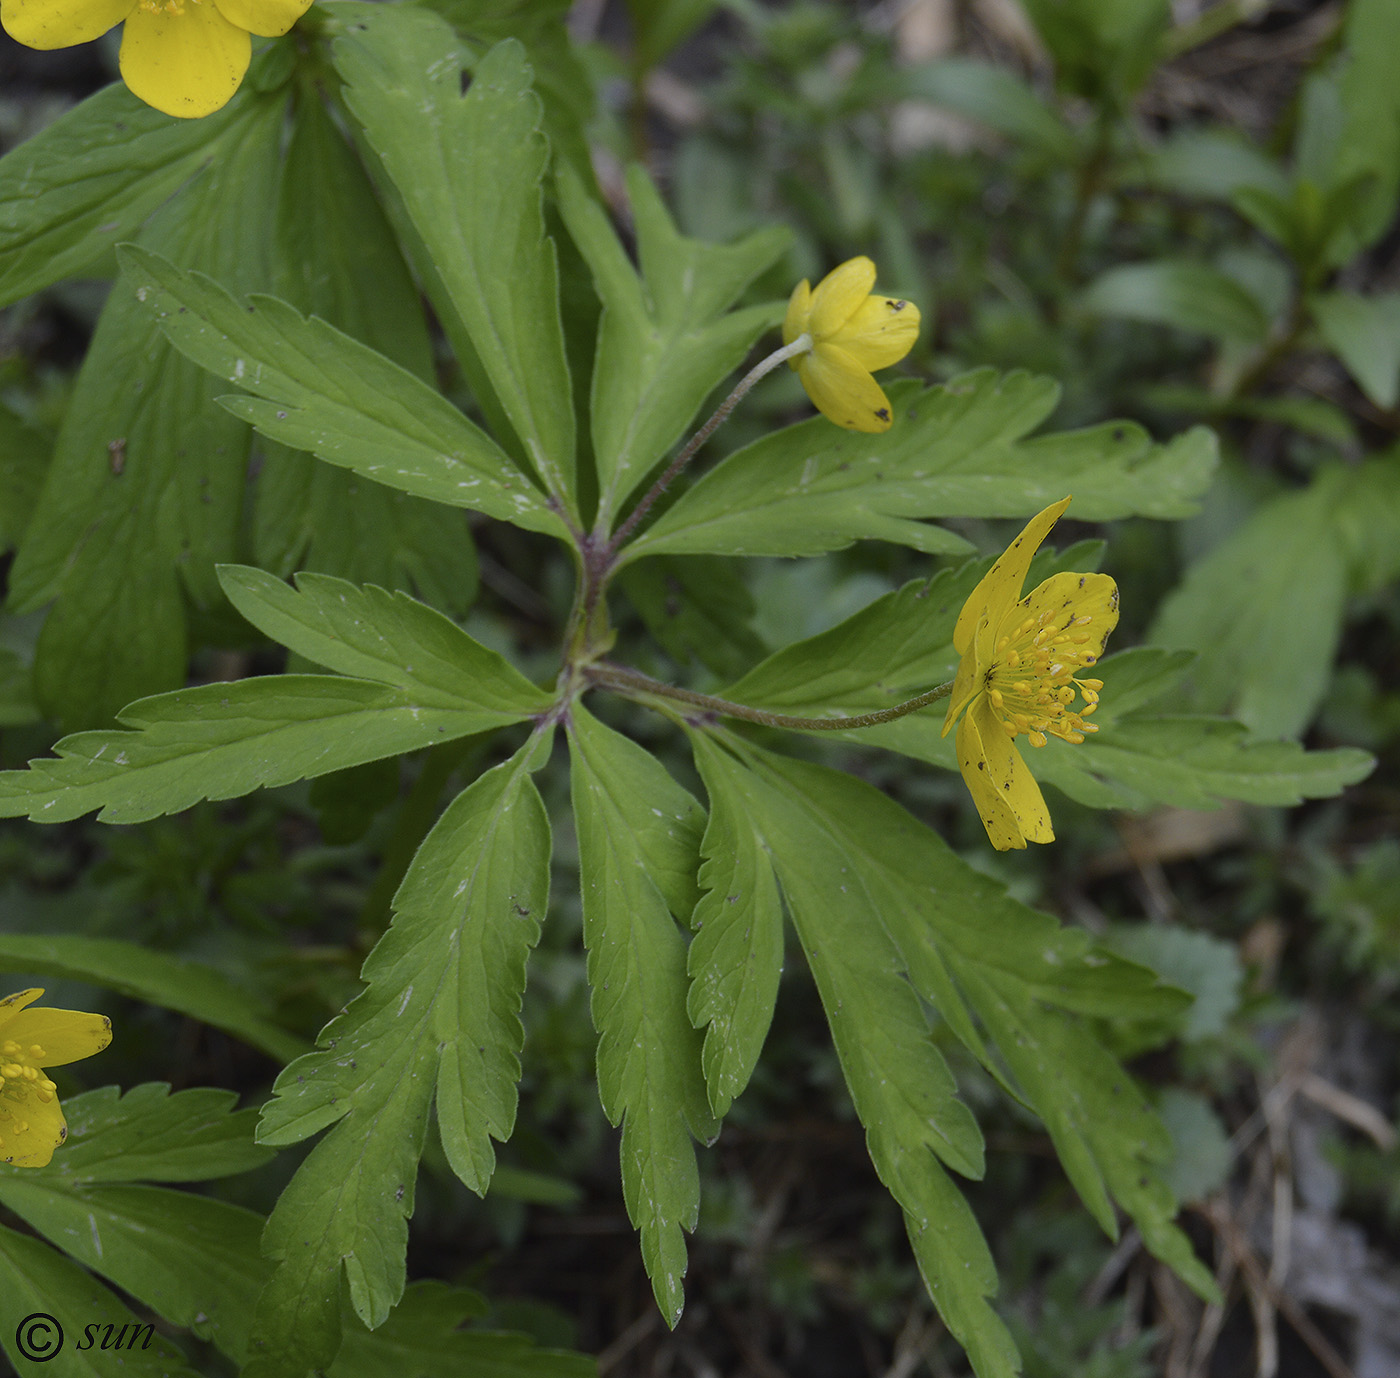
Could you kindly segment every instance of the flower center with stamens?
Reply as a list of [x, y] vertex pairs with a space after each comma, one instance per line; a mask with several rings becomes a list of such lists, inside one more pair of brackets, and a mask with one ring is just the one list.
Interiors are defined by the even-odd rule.
[[201, 4], [204, 0], [139, 0], [140, 8], [149, 12], [159, 14], [166, 14], [178, 17], [184, 15], [187, 2], [196, 5]]
[[[1078, 672], [1096, 663], [1105, 637], [1093, 635], [1093, 615], [1076, 611], [1073, 605], [1044, 611], [1038, 617], [1024, 616], [1019, 622], [1006, 618], [996, 643], [993, 662], [986, 672], [985, 688], [997, 716], [1011, 739], [1024, 732], [1034, 747], [1044, 747], [1049, 733], [1075, 745], [1099, 728], [1086, 720], [1096, 711], [1103, 682], [1095, 678], [1081, 678]], [[1030, 598], [1022, 600], [1013, 612], [1024, 612]], [[1083, 707], [1074, 708], [1077, 695], [1083, 695]]]
[[23, 1134], [30, 1128], [25, 1113], [25, 1102], [33, 1098], [43, 1103], [52, 1101], [57, 1088], [55, 1083], [44, 1075], [40, 1065], [46, 1054], [44, 1048], [37, 1044], [25, 1046], [14, 1040], [5, 1040], [0, 1046], [0, 1150], [5, 1146], [4, 1133]]

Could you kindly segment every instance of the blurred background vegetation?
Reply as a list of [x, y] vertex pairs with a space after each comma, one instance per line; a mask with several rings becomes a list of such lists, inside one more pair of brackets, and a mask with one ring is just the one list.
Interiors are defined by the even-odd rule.
[[[1178, 706], [1238, 716], [1255, 734], [1373, 750], [1379, 769], [1343, 796], [1288, 811], [1245, 806], [1108, 815], [1054, 797], [1058, 845], [1000, 857], [990, 852], [958, 779], [898, 758], [804, 743], [892, 793], [1023, 898], [1079, 924], [1198, 996], [1179, 1027], [1107, 1032], [1157, 1098], [1177, 1145], [1170, 1177], [1229, 1302], [1206, 1309], [1128, 1234], [1112, 1247], [1075, 1201], [1039, 1124], [1007, 1107], [950, 1036], [943, 1045], [989, 1134], [988, 1179], [966, 1188], [999, 1257], [1003, 1297], [1033, 1378], [1391, 1378], [1400, 1371], [1400, 1155], [1395, 1126], [1400, 965], [1400, 13], [1393, 0], [774, 0], [433, 0], [467, 31], [526, 40], [554, 130], [584, 121], [599, 182], [625, 224], [624, 164], [644, 160], [690, 234], [719, 240], [781, 222], [795, 247], [754, 292], [769, 298], [859, 252], [878, 261], [881, 286], [917, 301], [927, 328], [906, 369], [941, 381], [975, 366], [1041, 371], [1061, 381], [1060, 427], [1129, 416], [1164, 439], [1202, 420], [1218, 431], [1224, 463], [1201, 514], [1185, 522], [1068, 529], [1109, 538], [1105, 566], [1124, 590], [1118, 648], [1144, 640], [1200, 652]], [[481, 1287], [498, 1323], [597, 1353], [603, 1374], [948, 1376], [966, 1371], [923, 1294], [894, 1205], [875, 1179], [808, 981], [786, 978], [763, 1063], [703, 1164], [704, 1204], [680, 1327], [668, 1333], [656, 1309], [619, 1196], [612, 1136], [597, 1105], [566, 798], [549, 802], [560, 856], [549, 925], [531, 969], [521, 1119], [487, 1198], [478, 1202], [428, 1151], [409, 1271]], [[114, 935], [206, 961], [271, 996], [283, 1024], [309, 1037], [350, 997], [404, 867], [451, 781], [494, 761], [474, 743], [136, 827], [0, 825], [0, 932]], [[669, 561], [663, 578], [626, 581], [622, 658], [662, 676], [722, 679], [931, 568], [925, 556], [863, 544], [821, 561]], [[0, 579], [20, 536], [105, 287], [80, 281], [0, 311]], [[277, 1069], [268, 1059], [190, 1020], [59, 981], [50, 1001], [111, 1012], [118, 1032], [101, 1077], [234, 1087], [258, 1104]], [[570, 573], [544, 542], [503, 526], [478, 526], [473, 635], [547, 671], [567, 607]], [[114, 44], [40, 55], [0, 37], [0, 151], [12, 147], [114, 75]], [[15, 767], [54, 741], [27, 679], [42, 613], [0, 619], [0, 766]], [[244, 675], [269, 653], [214, 613], [193, 626], [195, 679]], [[807, 409], [786, 370], [763, 383], [717, 443], [720, 453]], [[264, 1211], [291, 1170], [286, 1155], [216, 1189]], [[988, 551], [1005, 537], [998, 524], [960, 523]], [[588, 292], [582, 264], [564, 254], [565, 290]]]

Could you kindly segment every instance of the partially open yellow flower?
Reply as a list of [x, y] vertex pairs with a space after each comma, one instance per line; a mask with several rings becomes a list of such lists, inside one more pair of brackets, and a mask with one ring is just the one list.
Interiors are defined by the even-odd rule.
[[38, 988], [18, 992], [0, 1000], [0, 1161], [22, 1167], [42, 1167], [49, 1163], [55, 1150], [67, 1137], [67, 1128], [53, 1081], [44, 1076], [41, 1069], [77, 1061], [101, 1051], [111, 1042], [111, 1022], [103, 1015], [48, 1008], [25, 1009], [44, 992]]
[[91, 41], [125, 20], [119, 58], [122, 78], [137, 97], [166, 114], [190, 118], [208, 115], [224, 106], [237, 90], [251, 61], [251, 34], [269, 37], [286, 33], [311, 4], [313, 0], [0, 0], [0, 24], [19, 42], [35, 49], [56, 49]]
[[830, 272], [813, 290], [804, 278], [791, 295], [783, 328], [784, 345], [791, 345], [806, 333], [811, 339], [813, 348], [790, 361], [810, 399], [827, 418], [846, 428], [873, 433], [886, 431], [892, 422], [888, 399], [871, 375], [874, 370], [892, 365], [908, 353], [917, 337], [921, 315], [912, 302], [870, 293], [877, 273], [873, 261], [863, 256], [849, 260]]
[[[1034, 747], [1044, 747], [1049, 733], [1076, 745], [1098, 727], [1086, 721], [1096, 710], [1103, 681], [1078, 675], [1097, 662], [1118, 619], [1118, 591], [1113, 578], [1102, 574], [1060, 573], [1044, 581], [1023, 599], [1019, 593], [1035, 552], [1069, 504], [1069, 497], [1037, 514], [983, 578], [965, 604], [954, 630], [954, 647], [961, 656], [943, 729], [944, 737], [963, 713], [955, 742], [960, 769], [994, 847], [1001, 851], [1054, 840], [1045, 798], [1013, 742], [1023, 732]], [[1084, 706], [1075, 711], [1076, 690], [1083, 696]]]

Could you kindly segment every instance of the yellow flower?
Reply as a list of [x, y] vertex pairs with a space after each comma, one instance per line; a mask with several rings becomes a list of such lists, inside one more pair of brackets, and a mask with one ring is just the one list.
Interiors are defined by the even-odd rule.
[[67, 1137], [67, 1126], [57, 1097], [55, 1083], [42, 1074], [42, 1068], [66, 1064], [98, 1053], [111, 1042], [111, 1023], [105, 1016], [52, 1008], [25, 1009], [45, 992], [41, 989], [28, 989], [0, 1000], [0, 1161], [22, 1167], [42, 1167], [49, 1163], [55, 1150]]
[[0, 0], [0, 24], [19, 42], [35, 49], [56, 49], [91, 41], [125, 20], [119, 58], [121, 76], [137, 97], [166, 114], [190, 118], [208, 115], [224, 106], [237, 90], [251, 61], [251, 34], [270, 37], [287, 33], [313, 0]]
[[886, 431], [892, 422], [888, 399], [871, 375], [874, 370], [888, 367], [904, 357], [914, 345], [920, 322], [919, 309], [907, 301], [870, 293], [877, 273], [873, 261], [863, 256], [849, 260], [832, 271], [812, 290], [804, 278], [791, 295], [783, 328], [784, 345], [791, 345], [806, 333], [813, 347], [790, 361], [811, 401], [829, 420], [849, 429], [874, 433]]
[[[962, 713], [956, 740], [958, 764], [993, 845], [999, 850], [1024, 847], [1027, 841], [1050, 842], [1054, 836], [1043, 795], [1013, 742], [1023, 732], [1034, 747], [1044, 747], [1049, 733], [1076, 745], [1098, 728], [1087, 720], [1096, 710], [1103, 681], [1077, 675], [1097, 662], [1118, 619], [1118, 590], [1112, 578], [1101, 574], [1060, 573], [1044, 581], [1023, 599], [1019, 594], [1034, 553], [1070, 503], [1068, 497], [1035, 516], [977, 586], [961, 611], [954, 633], [954, 647], [961, 656], [943, 729], [944, 737]], [[1083, 696], [1084, 706], [1075, 711], [1076, 690]]]

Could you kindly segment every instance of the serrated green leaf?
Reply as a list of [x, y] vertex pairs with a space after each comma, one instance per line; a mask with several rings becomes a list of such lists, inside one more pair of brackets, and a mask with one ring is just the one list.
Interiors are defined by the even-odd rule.
[[[273, 250], [273, 291], [304, 313], [317, 316], [432, 384], [435, 376], [431, 346], [420, 298], [364, 170], [319, 101], [299, 105], [282, 169]], [[309, 569], [393, 588], [416, 589], [425, 600], [454, 613], [466, 611], [476, 591], [475, 553], [463, 512], [377, 484], [364, 484], [353, 471], [315, 461], [311, 456], [270, 442], [258, 476], [254, 514], [254, 562], [284, 576], [296, 569]]]
[[[828, 704], [833, 712], [857, 700], [870, 708], [892, 706], [950, 678], [959, 659], [952, 645], [953, 631], [964, 604], [993, 562], [993, 556], [941, 571], [928, 580], [915, 580], [867, 605], [831, 629], [784, 647], [768, 657], [724, 692], [741, 702], [809, 709]], [[1059, 572], [1095, 570], [1104, 551], [1100, 542], [1080, 542], [1059, 553], [1043, 548], [1034, 558], [1026, 582], [1030, 586]], [[946, 704], [929, 709], [941, 721]]]
[[453, 310], [467, 329], [478, 361], [534, 468], [557, 499], [572, 503], [575, 454], [574, 420], [560, 314], [555, 246], [545, 233], [540, 187], [550, 150], [539, 130], [541, 111], [521, 45], [512, 38], [498, 44], [473, 67], [470, 87], [463, 93], [464, 51], [447, 23], [424, 11], [400, 10], [387, 15], [368, 5], [335, 42], [332, 59], [346, 84], [342, 93], [434, 264]]
[[982, 1175], [982, 1139], [973, 1116], [956, 1097], [952, 1074], [932, 1041], [925, 1015], [882, 920], [879, 896], [872, 893], [840, 821], [807, 792], [808, 777], [787, 770], [796, 764], [756, 751], [744, 752], [752, 770], [694, 733], [694, 746], [710, 777], [724, 775], [731, 793], [743, 800], [745, 814], [762, 828], [769, 858], [820, 993], [846, 1081], [867, 1135], [867, 1143], [876, 1171], [904, 1211], [909, 1236], [929, 1290], [949, 1330], [968, 1351], [979, 1378], [1008, 1378], [1019, 1370], [1015, 1345], [986, 1299], [996, 1290], [995, 1265], [965, 1200], [939, 1165], [939, 1158], [967, 1175]]
[[466, 701], [457, 709], [419, 705], [409, 694], [367, 681], [320, 675], [284, 675], [207, 685], [139, 701], [127, 707], [119, 719], [133, 731], [87, 732], [63, 738], [54, 747], [57, 757], [31, 761], [29, 770], [0, 772], [0, 817], [28, 816], [36, 821], [61, 822], [99, 808], [102, 822], [136, 822], [179, 811], [205, 799], [225, 799], [403, 753], [520, 720], [523, 714], [474, 706]]
[[716, 1117], [722, 1117], [750, 1080], [771, 1023], [783, 961], [782, 908], [761, 818], [756, 817], [704, 737], [696, 741], [696, 759], [710, 803], [709, 818], [701, 845], [702, 864], [697, 878], [704, 892], [691, 918], [695, 933], [688, 952], [687, 967], [691, 983], [687, 1005], [692, 1025], [705, 1031], [702, 1061], [710, 1104]]
[[692, 1137], [711, 1142], [718, 1130], [707, 1103], [700, 1063], [700, 1039], [686, 1016], [685, 945], [671, 915], [688, 921], [698, 898], [695, 879], [704, 814], [695, 800], [674, 781], [650, 753], [600, 724], [576, 704], [570, 714], [573, 812], [578, 839], [592, 1016], [599, 1033], [597, 1068], [600, 1099], [610, 1123], [622, 1125], [621, 1149], [623, 1192], [629, 1216], [640, 1235], [643, 1258], [663, 1317], [674, 1327], [682, 1312], [686, 1251], [683, 1230], [693, 1230], [698, 1216], [699, 1182]]
[[523, 43], [534, 72], [534, 86], [543, 104], [543, 126], [556, 161], [565, 160], [586, 177], [593, 174], [587, 134], [598, 109], [594, 90], [598, 77], [585, 56], [585, 46], [575, 43], [567, 23], [572, 0], [490, 0], [425, 0], [426, 7], [445, 15], [457, 29], [482, 49], [509, 37]]
[[49, 937], [0, 934], [0, 970], [46, 972], [51, 976], [85, 981], [128, 996], [177, 1011], [232, 1034], [284, 1063], [306, 1051], [303, 1041], [274, 1024], [260, 998], [236, 986], [217, 969], [137, 943], [72, 935]]
[[1125, 421], [1025, 439], [1053, 410], [1060, 390], [1050, 379], [981, 370], [923, 392], [911, 381], [886, 388], [896, 418], [890, 431], [877, 437], [842, 430], [820, 417], [783, 429], [737, 452], [701, 478], [622, 554], [626, 562], [654, 552], [802, 556], [842, 548], [857, 539], [886, 539], [931, 553], [959, 553], [968, 549], [964, 539], [920, 519], [938, 516], [1025, 516], [1072, 492], [1076, 516], [1097, 521], [1137, 514], [1173, 519], [1191, 514], [1216, 465], [1215, 439], [1204, 427], [1188, 431], [1165, 446], [1155, 446], [1142, 428]]
[[[175, 1326], [191, 1330], [237, 1360], [244, 1358], [253, 1306], [268, 1269], [258, 1250], [263, 1217], [245, 1208], [188, 1193], [141, 1185], [77, 1186], [38, 1173], [12, 1169], [0, 1175], [0, 1200], [46, 1239]], [[68, 1348], [81, 1337], [70, 1335]]]
[[1058, 742], [1037, 755], [1036, 774], [1092, 807], [1144, 808], [1153, 803], [1200, 809], [1216, 808], [1224, 798], [1269, 805], [1295, 805], [1308, 798], [1331, 797], [1371, 774], [1376, 760], [1369, 753], [1352, 748], [1308, 751], [1294, 741], [1256, 741], [1243, 725], [1217, 717], [1125, 716], [1081, 748]]
[[[50, 1378], [51, 1371], [42, 1365], [62, 1354], [62, 1378], [195, 1378], [200, 1378], [177, 1348], [118, 1301], [114, 1294], [59, 1252], [39, 1240], [0, 1226], [0, 1343], [20, 1378]], [[44, 1354], [37, 1362], [16, 1351], [18, 1324], [37, 1313], [57, 1321], [63, 1332], [60, 1345], [51, 1348], [60, 1338], [50, 1324], [27, 1332], [31, 1352]]]
[[[1171, 690], [1196, 664], [1192, 653], [1147, 647], [1109, 655], [1096, 667], [1104, 682], [1095, 736], [1076, 746], [1052, 738], [1045, 749], [1026, 753], [1035, 774], [1083, 804], [1099, 808], [1145, 808], [1154, 802], [1209, 809], [1228, 797], [1269, 804], [1295, 804], [1304, 798], [1330, 796], [1369, 773], [1375, 763], [1366, 753], [1350, 749], [1310, 752], [1291, 742], [1254, 742], [1242, 725], [1218, 718], [1173, 716], [1144, 706]], [[733, 701], [796, 716], [856, 715], [893, 706], [951, 678], [959, 661], [951, 641], [958, 613], [988, 564], [979, 560], [884, 596], [836, 627], [776, 652], [724, 692]], [[823, 730], [822, 736], [890, 750], [951, 770], [957, 769], [953, 737], [941, 735], [947, 705], [941, 701], [895, 721], [858, 730]], [[1028, 585], [1065, 569], [1091, 569], [1098, 559], [1087, 544], [1052, 556], [1043, 551], [1031, 568]]]
[[219, 568], [220, 583], [233, 605], [265, 634], [315, 663], [344, 675], [371, 680], [400, 689], [425, 706], [458, 709], [469, 706], [487, 713], [505, 713], [514, 721], [547, 709], [553, 696], [531, 684], [502, 655], [481, 645], [444, 615], [401, 592], [391, 593], [376, 587], [361, 588], [333, 576], [310, 573], [298, 575], [295, 589], [261, 570], [228, 564]]
[[[1112, 958], [1080, 931], [1065, 929], [1008, 897], [998, 884], [963, 862], [935, 835], [878, 790], [844, 773], [768, 755], [761, 766], [783, 792], [806, 811], [845, 858], [844, 884], [864, 886], [876, 921], [889, 934], [913, 983], [945, 1016], [962, 1000], [975, 1014], [1025, 1099], [1047, 1125], [1062, 1163], [1084, 1202], [1108, 1233], [1117, 1234], [1110, 1198], [1132, 1215], [1149, 1247], [1204, 1296], [1214, 1296], [1214, 1281], [1171, 1221], [1176, 1206], [1152, 1167], [1170, 1152], [1164, 1130], [1122, 1068], [1077, 1015], [1138, 1017], [1182, 1008], [1180, 993], [1158, 987], [1153, 973]], [[967, 1045], [991, 1071], [996, 1065], [978, 1039]], [[955, 1033], [967, 1024], [965, 1010], [950, 1021]], [[802, 850], [806, 865], [814, 854], [810, 844]]]
[[743, 289], [784, 250], [790, 236], [774, 226], [730, 247], [681, 237], [649, 177], [635, 165], [628, 171], [628, 187], [637, 236], [641, 273], [634, 269], [600, 205], [589, 196], [577, 174], [564, 167], [558, 177], [559, 205], [571, 234], [588, 263], [604, 307], [595, 357], [591, 406], [593, 447], [600, 479], [599, 517], [607, 523], [645, 475], [683, 435], [703, 401], [741, 362], [759, 332], [781, 321], [782, 303], [725, 314]]
[[200, 1181], [242, 1173], [263, 1165], [272, 1154], [252, 1140], [256, 1110], [235, 1110], [236, 1093], [216, 1088], [194, 1088], [173, 1092], [166, 1083], [150, 1082], [133, 1087], [123, 1094], [116, 1086], [103, 1087], [64, 1101], [70, 1137], [47, 1169], [4, 1169], [21, 1180], [37, 1174], [65, 1185], [101, 1185], [152, 1179], [167, 1181]]
[[130, 238], [150, 215], [209, 160], [220, 155], [222, 146], [246, 117], [250, 96], [237, 97], [220, 111], [204, 119], [174, 121], [135, 97], [119, 82], [94, 94], [0, 160], [0, 305], [5, 305], [69, 277], [93, 275], [114, 244]]
[[[125, 293], [109, 296], [73, 390], [45, 483], [10, 575], [10, 605], [14, 611], [32, 610], [55, 597], [38, 641], [33, 682], [39, 705], [66, 730], [107, 722], [124, 703], [183, 683], [186, 673], [186, 592], [199, 607], [220, 600], [212, 562], [231, 557], [242, 513], [248, 432], [213, 402], [210, 379], [178, 356]], [[266, 270], [264, 237], [258, 230], [270, 213], [285, 98], [278, 96], [240, 101], [226, 148], [150, 220], [140, 241], [182, 262], [200, 264], [243, 288], [262, 284]]]
[[1255, 297], [1234, 278], [1207, 264], [1191, 260], [1164, 260], [1118, 265], [1101, 274], [1085, 291], [1081, 300], [1084, 309], [1100, 315], [1170, 326], [1224, 340], [1254, 343], [1262, 341], [1269, 328], [1269, 319]]
[[343, 1346], [327, 1378], [402, 1378], [409, 1372], [419, 1378], [587, 1378], [596, 1373], [596, 1363], [589, 1355], [539, 1347], [526, 1336], [465, 1328], [464, 1322], [477, 1318], [486, 1308], [480, 1295], [435, 1281], [412, 1283], [405, 1291], [402, 1302], [383, 1325], [371, 1333], [355, 1326], [347, 1329]]
[[396, 364], [324, 322], [306, 318], [277, 298], [257, 296], [244, 306], [210, 278], [179, 271], [156, 256], [128, 246], [120, 252], [127, 282], [144, 308], [180, 351], [215, 375], [254, 391], [258, 396], [220, 398], [227, 411], [252, 423], [263, 434], [380, 483], [438, 502], [471, 508], [533, 530], [562, 536], [565, 529], [540, 492], [515, 468], [489, 437], [432, 388]]
[[495, 1163], [490, 1139], [505, 1140], [513, 1127], [523, 1030], [519, 1018], [527, 957], [548, 902], [549, 825], [529, 772], [548, 752], [543, 737], [482, 777], [456, 799], [425, 839], [396, 895], [394, 922], [364, 964], [366, 990], [321, 1033], [321, 1048], [294, 1063], [278, 1078], [259, 1133], [263, 1143], [288, 1144], [335, 1125], [300, 1168], [269, 1219], [264, 1248], [280, 1263], [259, 1304], [257, 1356], [246, 1372], [264, 1377], [326, 1367], [340, 1345], [340, 1271], [344, 1267], [355, 1312], [371, 1329], [381, 1324], [404, 1290], [406, 1237], [419, 1155], [433, 1098], [444, 1149], [455, 1171], [473, 1190], [484, 1192]]

